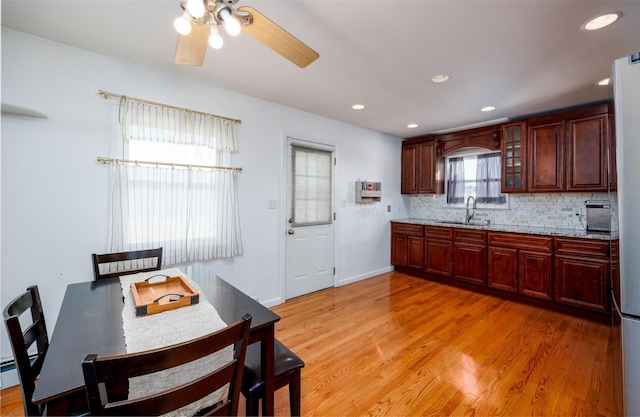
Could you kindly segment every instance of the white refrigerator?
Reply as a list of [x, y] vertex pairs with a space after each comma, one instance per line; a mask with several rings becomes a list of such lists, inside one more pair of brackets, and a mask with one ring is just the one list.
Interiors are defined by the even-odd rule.
[[[619, 253], [619, 265], [615, 258], [615, 250], [612, 251], [612, 272], [613, 330], [616, 364], [614, 368], [616, 387], [616, 401], [620, 415], [633, 416], [640, 416], [640, 52], [614, 61], [613, 69], [617, 179], [617, 190]], [[615, 197], [616, 193], [612, 191], [611, 196]]]

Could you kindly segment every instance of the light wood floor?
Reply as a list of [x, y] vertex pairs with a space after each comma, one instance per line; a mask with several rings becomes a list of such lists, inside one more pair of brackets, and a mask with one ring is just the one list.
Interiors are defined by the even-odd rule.
[[[329, 289], [292, 300], [271, 309], [283, 317], [276, 327], [276, 336], [299, 355], [307, 363], [302, 373], [302, 414], [306, 416], [489, 416], [608, 416], [612, 415], [612, 398], [611, 351], [609, 347], [610, 328], [606, 325], [459, 289], [393, 272], [342, 287]], [[22, 404], [7, 405], [12, 389], [2, 390], [2, 415], [20, 415]], [[276, 415], [288, 416], [288, 397], [286, 388], [276, 392]]]

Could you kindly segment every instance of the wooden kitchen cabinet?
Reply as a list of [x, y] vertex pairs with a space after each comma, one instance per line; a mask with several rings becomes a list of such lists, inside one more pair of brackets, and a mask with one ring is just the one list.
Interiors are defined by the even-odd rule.
[[501, 188], [503, 193], [546, 192], [605, 192], [609, 189], [616, 190], [616, 178], [615, 140], [613, 107], [611, 103], [604, 103], [532, 117], [528, 119], [491, 126], [449, 133], [437, 136], [425, 136], [405, 141], [402, 146], [402, 176], [401, 193], [407, 194], [444, 192], [444, 157], [457, 150], [469, 147], [478, 147], [494, 150], [501, 149]]
[[534, 251], [520, 250], [518, 259], [519, 263], [518, 278], [519, 287], [517, 291], [521, 294], [537, 298], [549, 300], [553, 300], [553, 254], [549, 253]]
[[526, 178], [526, 136], [527, 132], [526, 127], [526, 121], [507, 123], [502, 125], [502, 166], [501, 191], [504, 193], [517, 193], [526, 192], [527, 187]]
[[488, 246], [488, 280], [487, 284], [489, 287], [515, 293], [518, 293], [518, 250], [512, 248]]
[[542, 299], [553, 300], [553, 241], [552, 237], [493, 232], [489, 232], [488, 237], [489, 250], [488, 257], [488, 286], [494, 288]]
[[618, 272], [618, 251], [617, 240], [610, 243], [607, 239], [543, 235], [475, 228], [392, 222], [392, 262], [400, 271], [468, 289], [476, 287], [477, 291], [542, 306], [598, 320], [605, 319], [611, 314], [610, 282], [614, 283], [613, 291], [619, 291], [611, 277]]
[[453, 274], [453, 232], [452, 228], [443, 227], [425, 226], [424, 231], [424, 272], [446, 278], [451, 278]]
[[392, 224], [391, 263], [396, 266], [406, 267], [415, 269], [422, 270], [423, 266], [424, 241], [423, 234], [423, 228], [421, 225], [393, 223]]
[[437, 141], [431, 139], [431, 141], [412, 143], [404, 143], [402, 147], [401, 194], [432, 193], [444, 193], [444, 159], [438, 155]]
[[441, 146], [443, 157], [458, 149], [470, 147], [478, 147], [490, 150], [500, 150], [501, 134], [500, 125], [495, 125], [479, 128], [471, 129], [443, 135], [438, 137], [439, 146]]
[[408, 267], [413, 269], [422, 270], [423, 266], [424, 241], [424, 237], [408, 236]]
[[609, 242], [600, 240], [588, 239], [555, 238], [555, 301], [561, 303], [583, 308], [610, 313], [610, 297], [609, 293], [610, 277]]
[[417, 144], [407, 145], [403, 144], [402, 149], [401, 172], [401, 194], [414, 194], [418, 192], [417, 178], [418, 176], [417, 168], [418, 164]]
[[607, 191], [608, 182], [607, 161], [608, 155], [608, 135], [609, 122], [608, 114], [604, 113], [571, 120], [567, 120], [567, 139], [566, 143], [567, 157], [566, 191]]
[[615, 151], [615, 142], [611, 128], [612, 108], [610, 104], [601, 104], [528, 119], [528, 134], [526, 143], [527, 161], [526, 171], [528, 192], [606, 192], [610, 184], [615, 190], [615, 157], [611, 158], [610, 153]]
[[528, 155], [527, 166], [527, 188], [529, 192], [559, 192], [564, 190], [564, 148], [563, 144], [564, 140], [564, 121], [549, 123], [544, 123], [537, 125], [529, 125], [528, 129], [527, 144], [527, 151]]
[[486, 231], [472, 229], [456, 228], [453, 229], [454, 251], [454, 279], [482, 286], [486, 285], [487, 275], [487, 235]]

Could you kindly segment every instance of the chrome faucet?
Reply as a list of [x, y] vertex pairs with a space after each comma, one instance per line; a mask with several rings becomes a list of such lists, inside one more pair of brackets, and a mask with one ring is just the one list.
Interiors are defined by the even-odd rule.
[[[470, 220], [474, 217], [475, 213], [475, 211], [477, 208], [476, 202], [476, 198], [472, 196], [467, 197], [466, 206], [466, 211], [465, 224], [469, 224]], [[469, 206], [470, 200], [474, 200], [473, 201], [472, 209], [473, 211], [470, 215]]]

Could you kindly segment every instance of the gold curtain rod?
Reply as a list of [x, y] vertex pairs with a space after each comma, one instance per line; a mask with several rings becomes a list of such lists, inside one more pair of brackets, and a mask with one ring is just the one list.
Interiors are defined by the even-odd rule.
[[[213, 114], [206, 113], [202, 112], [179, 107], [156, 102], [141, 99], [132, 97], [126, 96], [127, 100], [147, 104], [178, 110], [187, 111], [202, 115], [215, 117], [234, 122], [240, 124], [242, 121], [239, 119], [235, 119]], [[97, 92], [107, 100], [110, 97], [120, 99], [125, 96], [100, 90]]]
[[97, 157], [97, 161], [101, 162], [105, 165], [109, 163], [130, 163], [152, 165], [157, 165], [179, 167], [203, 168], [206, 169], [231, 170], [242, 172], [242, 167], [207, 166], [209, 165], [195, 165], [191, 164], [173, 163], [159, 162], [149, 161], [129, 160], [109, 158], [101, 157]]

